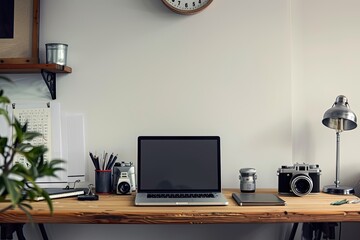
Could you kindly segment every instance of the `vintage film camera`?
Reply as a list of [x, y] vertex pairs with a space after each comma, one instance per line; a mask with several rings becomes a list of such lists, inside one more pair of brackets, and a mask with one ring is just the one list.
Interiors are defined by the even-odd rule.
[[318, 165], [299, 164], [297, 163], [292, 166], [283, 166], [278, 169], [278, 192], [281, 194], [294, 194], [298, 196], [302, 196], [306, 195], [310, 193], [320, 193], [320, 175], [321, 171]]
[[117, 162], [114, 166], [113, 171], [113, 192], [117, 194], [131, 194], [131, 192], [136, 190], [135, 177], [135, 169], [132, 162], [120, 162], [122, 163]]

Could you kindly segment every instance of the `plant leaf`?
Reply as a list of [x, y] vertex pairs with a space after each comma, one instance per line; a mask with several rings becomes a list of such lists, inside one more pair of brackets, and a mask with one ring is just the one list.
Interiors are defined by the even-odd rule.
[[0, 137], [0, 154], [2, 154], [2, 156], [5, 152], [6, 146], [7, 146], [8, 138], [6, 137]]
[[[13, 131], [13, 135], [11, 139], [6, 136], [0, 136], [0, 158], [4, 159], [4, 164], [0, 166], [0, 202], [8, 201], [10, 205], [1, 210], [0, 213], [9, 209], [17, 207], [26, 213], [31, 220], [31, 204], [23, 201], [27, 199], [32, 200], [39, 196], [43, 196], [47, 203], [52, 214], [53, 208], [52, 201], [46, 192], [38, 186], [36, 182], [39, 177], [48, 176], [56, 177], [56, 172], [64, 169], [59, 165], [65, 161], [57, 159], [46, 161], [44, 159], [44, 155], [48, 149], [43, 145], [35, 146], [30, 142], [38, 137], [42, 137], [40, 133], [32, 131], [28, 131], [28, 123], [21, 124], [17, 118], [11, 119], [4, 106], [10, 103], [10, 99], [5, 96], [3, 89], [0, 89], [0, 115], [4, 116], [4, 117]], [[25, 158], [30, 165], [26, 166], [19, 163], [14, 163], [16, 154], [20, 154]], [[10, 81], [10, 79], [0, 76], [0, 80], [2, 79]]]
[[4, 212], [13, 208], [15, 207], [12, 205], [10, 205], [2, 209], [0, 209], [0, 214]]
[[5, 184], [5, 186], [9, 194], [11, 202], [14, 207], [18, 204], [21, 198], [21, 195], [18, 190], [17, 187], [16, 183], [12, 180], [6, 177], [3, 177], [3, 180]]
[[[3, 115], [5, 118], [8, 124], [10, 125], [11, 121], [7, 111], [4, 109], [0, 108], [0, 115]], [[1, 98], [0, 96], [0, 100], [1, 102]]]
[[12, 82], [13, 81], [9, 78], [4, 76], [0, 76], [0, 79], [4, 80], [8, 82]]
[[19, 203], [18, 206], [21, 210], [25, 212], [31, 223], [33, 221], [32, 217], [30, 213], [27, 208], [32, 209], [32, 208], [29, 204]]
[[41, 137], [43, 135], [37, 132], [24, 132], [23, 136], [23, 140], [26, 141], [30, 141], [37, 137]]

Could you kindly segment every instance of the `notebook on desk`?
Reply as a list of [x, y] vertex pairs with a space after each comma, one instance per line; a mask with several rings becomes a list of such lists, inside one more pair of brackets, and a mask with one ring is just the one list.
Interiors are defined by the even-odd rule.
[[176, 206], [181, 205], [227, 205], [228, 202], [221, 192], [220, 145], [220, 137], [216, 136], [186, 136], [177, 137], [173, 136], [158, 136], [154, 137], [148, 136], [140, 136], [138, 139], [138, 190], [135, 200], [135, 205], [172, 205]]
[[286, 204], [284, 200], [273, 194], [269, 193], [233, 193], [232, 196], [235, 201], [241, 206], [285, 206]]

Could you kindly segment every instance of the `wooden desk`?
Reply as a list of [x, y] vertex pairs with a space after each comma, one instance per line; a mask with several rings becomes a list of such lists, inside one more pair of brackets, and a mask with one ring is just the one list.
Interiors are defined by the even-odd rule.
[[[280, 196], [287, 202], [287, 206], [255, 207], [250, 207], [238, 206], [231, 197], [231, 193], [238, 191], [234, 189], [224, 190], [225, 195], [229, 200], [229, 206], [193, 207], [144, 207], [134, 206], [134, 194], [130, 196], [112, 195], [100, 195], [100, 200], [96, 201], [79, 201], [75, 198], [53, 199], [54, 210], [54, 214], [50, 215], [46, 202], [34, 202], [32, 214], [34, 222], [43, 223], [112, 224], [156, 224], [179, 223], [187, 224], [228, 223], [258, 223], [315, 222], [341, 222], [360, 221], [360, 204], [346, 204], [338, 206], [329, 205], [331, 202], [344, 199], [344, 196], [330, 195], [322, 193], [315, 195], [309, 195], [302, 197], [296, 197], [292, 196], [288, 197]], [[0, 223], [24, 223], [29, 221], [25, 214], [19, 208], [0, 214]], [[259, 192], [277, 192], [274, 190], [256, 190]], [[346, 198], [351, 200], [357, 198], [354, 196], [346, 196]], [[0, 209], [7, 205], [0, 202]]]

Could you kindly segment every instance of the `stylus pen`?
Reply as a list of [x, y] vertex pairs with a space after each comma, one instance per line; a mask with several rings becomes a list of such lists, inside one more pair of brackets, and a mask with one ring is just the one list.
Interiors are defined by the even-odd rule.
[[109, 158], [108, 162], [106, 166], [106, 170], [109, 170], [110, 169], [110, 165], [112, 161], [113, 157], [113, 153], [112, 152]]
[[107, 154], [109, 153], [105, 152], [104, 151], [103, 160], [102, 170], [105, 170], [105, 163], [107, 158]]
[[99, 170], [100, 170], [100, 163], [99, 158], [100, 157], [96, 156], [95, 161], [96, 165], [96, 169]]
[[93, 163], [95, 168], [97, 169], [95, 170], [98, 170], [97, 166], [96, 161], [92, 153], [90, 151], [89, 153], [90, 157]]
[[117, 154], [113, 159], [110, 165], [109, 164], [109, 169], [111, 169], [115, 163], [117, 159], [117, 155], [118, 156]]
[[93, 155], [90, 151], [90, 157], [92, 158], [93, 162], [94, 165], [96, 170], [100, 170], [99, 158], [97, 156], [93, 156]]

